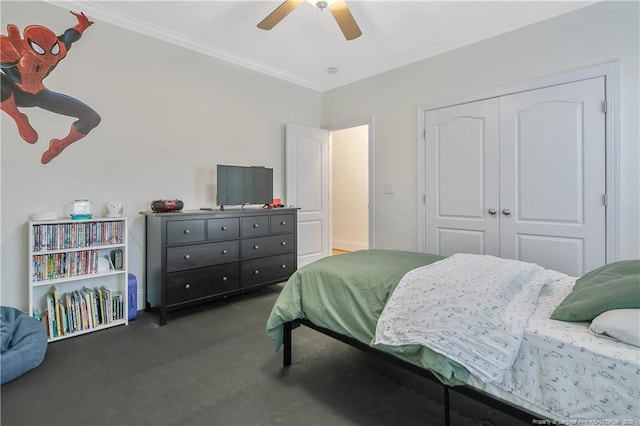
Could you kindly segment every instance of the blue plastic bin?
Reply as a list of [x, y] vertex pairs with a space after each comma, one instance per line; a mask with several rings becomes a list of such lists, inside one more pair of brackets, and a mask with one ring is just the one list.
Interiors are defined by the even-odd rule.
[[128, 320], [131, 321], [136, 319], [137, 313], [137, 281], [135, 275], [131, 273], [128, 273]]

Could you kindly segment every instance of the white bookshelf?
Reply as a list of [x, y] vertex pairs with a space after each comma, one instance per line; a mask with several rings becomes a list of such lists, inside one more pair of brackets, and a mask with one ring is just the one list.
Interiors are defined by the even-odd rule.
[[[96, 218], [84, 220], [31, 221], [28, 225], [29, 239], [29, 311], [32, 316], [37, 317], [45, 324], [50, 342], [116, 326], [128, 324], [127, 218]], [[122, 265], [115, 265], [111, 260], [111, 253], [121, 252]], [[57, 309], [58, 315], [52, 315]]]

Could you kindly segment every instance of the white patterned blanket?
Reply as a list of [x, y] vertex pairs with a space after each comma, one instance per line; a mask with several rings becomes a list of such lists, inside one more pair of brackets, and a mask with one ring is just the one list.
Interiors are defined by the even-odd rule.
[[377, 324], [374, 343], [388, 346], [423, 345], [461, 364], [485, 383], [500, 381], [508, 368], [512, 365], [518, 352], [526, 323], [535, 310], [540, 290], [545, 285], [566, 275], [545, 269], [534, 264], [488, 256], [467, 254], [455, 254], [441, 261], [409, 271], [401, 280], [387, 302]]

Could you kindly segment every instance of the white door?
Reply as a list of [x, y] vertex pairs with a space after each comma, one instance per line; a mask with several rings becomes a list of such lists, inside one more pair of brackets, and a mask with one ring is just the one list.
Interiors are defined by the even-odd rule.
[[599, 77], [426, 112], [426, 240], [427, 251], [447, 255], [458, 252], [489, 254], [532, 262], [576, 277], [606, 263], [606, 207], [603, 201], [606, 190], [606, 150], [604, 102], [604, 77]]
[[329, 131], [291, 124], [287, 124], [286, 128], [285, 173], [285, 197], [287, 205], [292, 205], [300, 209], [298, 213], [298, 268], [319, 259], [330, 255], [330, 245], [329, 164]]
[[603, 200], [605, 192], [605, 152], [604, 77], [590, 79], [506, 96], [500, 99], [500, 177], [501, 256], [535, 263], [576, 276], [605, 264], [605, 207]]
[[448, 255], [458, 252], [499, 255], [499, 174], [499, 107], [498, 98], [466, 104], [426, 112], [426, 215], [426, 252]]

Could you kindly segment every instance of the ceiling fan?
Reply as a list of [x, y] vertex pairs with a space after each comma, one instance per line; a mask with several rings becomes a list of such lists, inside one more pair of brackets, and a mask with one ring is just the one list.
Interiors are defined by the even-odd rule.
[[[326, 8], [331, 12], [342, 32], [347, 40], [352, 40], [362, 35], [361, 31], [346, 4], [344, 0], [328, 1], [323, 0], [314, 2], [307, 0], [311, 3], [314, 3], [317, 8], [322, 11]], [[305, 0], [286, 0], [257, 25], [258, 28], [265, 30], [270, 30]]]

